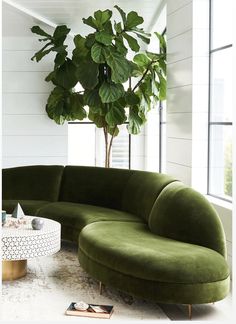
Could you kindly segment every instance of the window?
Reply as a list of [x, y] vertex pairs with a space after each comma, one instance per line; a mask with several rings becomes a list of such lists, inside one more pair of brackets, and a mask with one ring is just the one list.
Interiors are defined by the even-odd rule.
[[208, 167], [208, 194], [230, 201], [232, 200], [232, 60], [232, 0], [211, 0], [210, 3], [210, 79], [209, 112], [209, 144]]
[[[93, 122], [87, 121], [78, 121], [76, 122], [69, 122], [68, 133], [68, 163], [71, 165], [101, 166], [105, 166], [105, 146], [104, 137], [102, 129], [96, 127]], [[120, 131], [119, 136], [114, 138], [112, 147], [111, 162], [111, 167], [118, 168], [130, 168], [130, 159], [131, 137], [128, 133], [126, 129], [126, 125], [125, 124], [120, 127]]]
[[[150, 147], [150, 149], [146, 148], [147, 155], [146, 158], [146, 169], [152, 171], [160, 172], [164, 173], [166, 170], [166, 101], [158, 102], [158, 106], [154, 110], [149, 112], [147, 126], [145, 126], [148, 131], [147, 135], [148, 139], [147, 143]], [[160, 8], [160, 14], [156, 23], [152, 29], [152, 33], [157, 31], [160, 32], [162, 31], [162, 35], [166, 35], [166, 6], [163, 2]], [[158, 43], [155, 36], [151, 38], [151, 41], [147, 49], [152, 52], [158, 52], [160, 48], [156, 48]]]

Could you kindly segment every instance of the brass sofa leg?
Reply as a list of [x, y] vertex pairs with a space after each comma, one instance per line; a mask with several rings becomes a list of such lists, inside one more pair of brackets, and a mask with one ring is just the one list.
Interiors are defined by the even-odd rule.
[[102, 282], [100, 280], [99, 282], [99, 294], [102, 295], [103, 290], [103, 286], [104, 286]]
[[188, 304], [188, 314], [190, 321], [192, 317], [192, 305], [190, 304]]

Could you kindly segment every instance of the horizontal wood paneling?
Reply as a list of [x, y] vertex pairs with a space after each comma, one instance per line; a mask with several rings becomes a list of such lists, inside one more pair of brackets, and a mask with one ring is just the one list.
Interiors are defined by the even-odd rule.
[[44, 136], [61, 135], [67, 136], [67, 125], [62, 126], [57, 124], [46, 115], [4, 115], [3, 118], [3, 124], [4, 126], [3, 131], [3, 135], [12, 135], [16, 136], [17, 135], [22, 136], [20, 135], [29, 136], [41, 135]]
[[180, 164], [184, 166], [188, 166], [191, 167], [192, 161], [192, 149], [191, 151], [192, 145], [192, 141], [190, 140], [185, 139], [173, 138], [168, 137], [167, 140], [167, 144], [166, 153], [168, 158], [168, 162], [172, 162]]
[[172, 38], [168, 40], [168, 48], [167, 52], [168, 60], [169, 64], [181, 60], [192, 57], [192, 30], [188, 30], [187, 32], [183, 33]]
[[175, 11], [171, 13], [169, 13], [169, 2], [168, 0], [167, 11], [167, 27], [168, 25], [167, 32], [167, 38], [168, 40], [189, 30], [192, 29], [192, 1], [191, 1], [185, 6], [179, 8]]
[[3, 157], [28, 157], [26, 156], [33, 157], [42, 157], [46, 158], [49, 156], [61, 156], [59, 157], [65, 156], [65, 151], [67, 151], [67, 137], [63, 135], [59, 136], [28, 136], [27, 135], [23, 136], [15, 135], [17, 136], [3, 136], [2, 140], [3, 150]]
[[44, 94], [36, 93], [5, 93], [3, 97], [3, 102], [2, 106], [3, 114], [6, 115], [45, 115], [46, 113], [45, 109], [48, 97], [48, 93], [42, 93]]
[[3, 72], [3, 92], [6, 93], [49, 93], [53, 89], [52, 85], [45, 81], [45, 78], [48, 74], [48, 72], [42, 72], [38, 71], [26, 72], [10, 71], [6, 71], [8, 72]]
[[[44, 80], [53, 67], [53, 57], [46, 57], [40, 63], [32, 62], [31, 58], [34, 54], [42, 45], [30, 31], [30, 27], [35, 23], [32, 18], [12, 9], [4, 6], [4, 35], [8, 34], [8, 37], [3, 37], [3, 138], [2, 142], [3, 146], [3, 167], [9, 167], [21, 165], [40, 164], [66, 164], [67, 160], [67, 125], [62, 126], [58, 125], [49, 118], [46, 113], [45, 108], [48, 96], [53, 87], [52, 84], [48, 83]], [[20, 28], [16, 27], [20, 21]]]
[[192, 58], [188, 58], [183, 60], [168, 64], [167, 75], [168, 84], [168, 88], [172, 88], [176, 87], [189, 85], [192, 84]]
[[190, 3], [192, 1], [190, 0], [168, 0], [167, 3], [168, 10], [168, 14], [170, 14], [177, 10], [179, 10], [183, 7]]
[[190, 113], [176, 113], [174, 114], [167, 114], [167, 137], [177, 138], [182, 139], [191, 139], [192, 137], [192, 114]]
[[175, 113], [191, 113], [192, 111], [192, 85], [188, 85], [186, 86], [182, 86], [174, 88], [168, 89], [167, 94], [167, 96], [168, 114]]
[[181, 181], [187, 185], [191, 186], [191, 167], [186, 166], [179, 164], [167, 161], [167, 173], [177, 179]]
[[34, 55], [36, 51], [28, 50], [27, 51], [23, 50], [18, 50], [12, 49], [14, 50], [4, 50], [3, 55], [3, 59], [4, 63], [3, 67], [3, 71], [24, 72], [32, 71], [45, 72], [49, 73], [53, 70], [55, 53], [53, 54], [46, 55], [40, 62], [32, 61], [31, 59]]

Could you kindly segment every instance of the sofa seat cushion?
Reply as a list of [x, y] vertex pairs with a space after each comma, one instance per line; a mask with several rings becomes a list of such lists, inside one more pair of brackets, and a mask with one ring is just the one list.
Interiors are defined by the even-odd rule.
[[80, 231], [83, 227], [89, 224], [94, 222], [107, 221], [116, 221], [143, 222], [143, 220], [136, 216], [129, 213], [112, 209], [90, 205], [74, 203], [66, 202], [57, 202], [53, 203], [50, 203], [50, 205], [44, 206], [38, 211], [37, 216], [49, 218], [55, 220], [59, 222], [63, 225], [69, 227], [76, 228]]
[[8, 200], [6, 199], [2, 201], [2, 208], [4, 211], [5, 209], [8, 214], [12, 214], [13, 211], [17, 204], [18, 203], [20, 204], [26, 216], [27, 215], [32, 215], [32, 216], [36, 215], [37, 210], [42, 207], [47, 205], [51, 202], [47, 201], [35, 200]]
[[187, 284], [206, 283], [224, 280], [229, 276], [229, 272], [227, 264], [224, 258], [217, 252], [208, 248], [192, 244], [177, 241], [156, 235], [150, 232], [146, 224], [125, 222], [98, 222], [87, 226], [81, 231], [79, 239], [79, 245], [82, 253], [95, 262], [115, 271], [129, 276], [151, 281], [170, 283]]

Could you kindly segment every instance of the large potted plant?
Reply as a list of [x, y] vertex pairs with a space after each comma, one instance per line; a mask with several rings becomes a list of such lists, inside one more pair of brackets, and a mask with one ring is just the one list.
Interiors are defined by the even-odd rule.
[[[105, 140], [105, 166], [110, 167], [111, 149], [114, 137], [118, 135], [120, 125], [128, 122], [127, 129], [130, 134], [138, 134], [142, 125], [146, 122], [148, 111], [160, 100], [164, 100], [166, 95], [166, 44], [163, 35], [155, 33], [160, 45], [160, 53], [154, 53], [140, 50], [139, 41], [149, 44], [151, 35], [138, 26], [143, 23], [143, 18], [133, 11], [126, 14], [120, 7], [115, 6], [121, 17], [121, 22], [111, 21], [112, 15], [112, 10], [96, 11], [93, 16], [83, 19], [83, 23], [93, 28], [93, 32], [84, 37], [77, 33], [74, 38], [74, 48], [71, 58], [66, 50], [67, 46], [64, 43], [70, 31], [66, 25], [57, 26], [52, 36], [36, 25], [31, 28], [32, 32], [40, 36], [39, 40], [47, 43], [31, 59], [38, 61], [51, 52], [55, 52], [54, 67], [53, 71], [47, 76], [45, 80], [53, 83], [55, 87], [50, 94], [47, 102], [46, 109], [48, 116], [58, 124], [62, 124], [66, 121], [77, 120], [82, 120], [87, 117], [98, 127], [103, 129]], [[75, 87], [79, 82], [82, 87], [83, 91], [75, 91]], [[135, 53], [132, 59], [126, 58], [131, 51]]]

